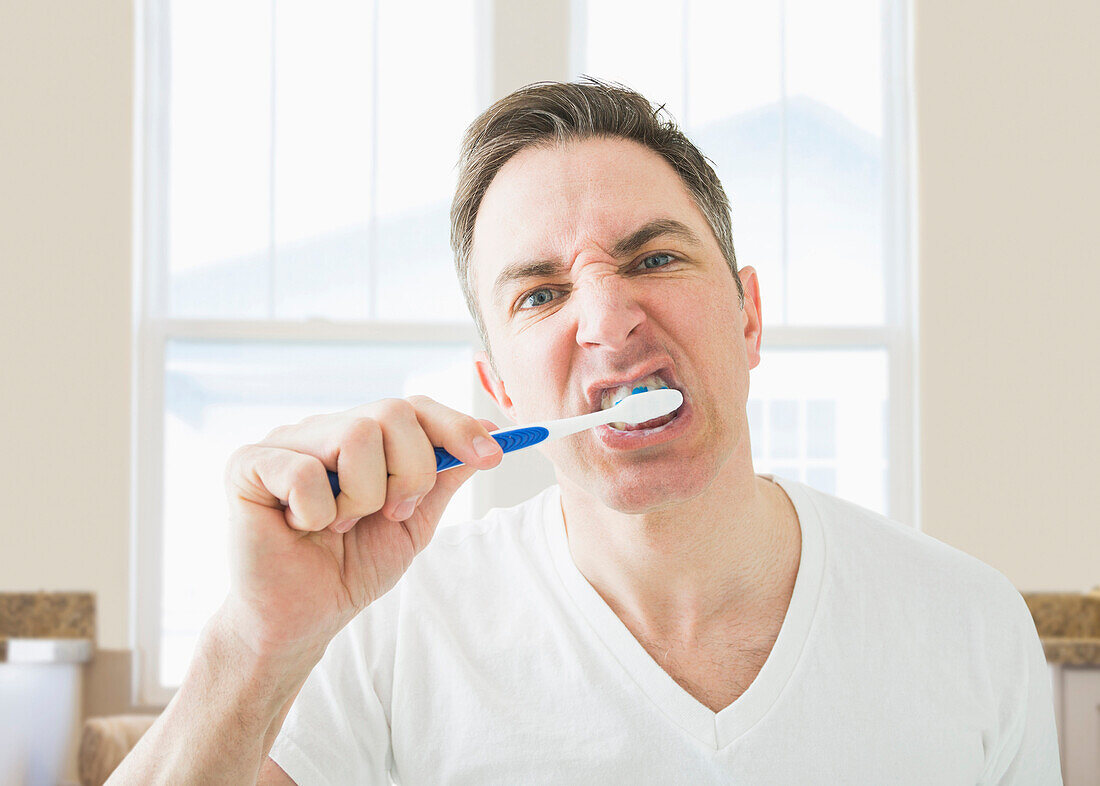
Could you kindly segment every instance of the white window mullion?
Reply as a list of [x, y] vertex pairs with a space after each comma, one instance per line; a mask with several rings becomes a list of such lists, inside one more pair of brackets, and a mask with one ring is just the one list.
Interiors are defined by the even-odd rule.
[[277, 315], [277, 233], [276, 228], [277, 180], [276, 151], [277, 140], [276, 136], [277, 126], [277, 36], [278, 14], [275, 0], [270, 1], [271, 24], [269, 62], [269, 213], [268, 242], [269, 246], [268, 261], [268, 319], [275, 319]]
[[164, 334], [160, 327], [170, 308], [168, 263], [168, 198], [170, 187], [170, 76], [169, 15], [165, 0], [149, 0], [141, 7], [143, 39], [140, 43], [141, 84], [138, 101], [141, 108], [139, 159], [140, 181], [136, 187], [135, 222], [141, 243], [136, 243], [134, 315], [132, 418], [131, 516], [130, 547], [130, 642], [134, 651], [133, 692], [137, 703], [148, 707], [165, 704], [171, 695], [158, 684], [156, 664], [160, 653], [160, 571], [162, 544], [159, 522], [162, 510], [162, 427]]
[[570, 27], [571, 31], [569, 45], [569, 72], [571, 78], [576, 78], [585, 73], [587, 54], [587, 24], [579, 21], [587, 19], [587, 0], [570, 0]]
[[888, 346], [894, 331], [886, 327], [879, 326], [825, 327], [790, 325], [769, 326], [765, 323], [761, 347], [765, 350], [772, 348], [819, 348], [884, 347]]
[[144, 706], [157, 706], [167, 702], [172, 696], [159, 682], [162, 619], [161, 615], [163, 544], [162, 522], [163, 514], [163, 461], [164, 361], [167, 336], [161, 320], [149, 319], [142, 324], [138, 340], [141, 362], [137, 378], [135, 460], [136, 504], [134, 512], [136, 525], [132, 531], [134, 598], [135, 674], [140, 676], [138, 683], [138, 703]]
[[223, 340], [232, 341], [278, 341], [416, 343], [449, 344], [458, 343], [479, 345], [476, 329], [471, 323], [431, 323], [378, 321], [342, 322], [323, 320], [296, 321], [292, 320], [198, 320], [174, 319], [165, 321], [165, 333], [169, 339]]
[[779, 29], [780, 113], [780, 193], [779, 197], [780, 209], [780, 266], [783, 296], [781, 307], [781, 320], [785, 325], [789, 320], [789, 249], [789, 206], [787, 112], [788, 98], [787, 94], [786, 7], [786, 0], [780, 0]]
[[378, 119], [379, 67], [378, 57], [379, 25], [380, 18], [379, 7], [380, 0], [372, 0], [370, 87], [370, 131], [369, 209], [366, 265], [368, 270], [367, 281], [368, 290], [367, 297], [369, 318], [374, 319], [378, 313], [378, 269], [379, 265], [378, 254], [378, 147], [379, 123]]
[[145, 125], [141, 167], [143, 171], [142, 193], [143, 201], [139, 208], [142, 226], [142, 257], [138, 265], [141, 276], [138, 283], [142, 290], [140, 318], [168, 315], [170, 306], [169, 285], [170, 275], [167, 268], [168, 246], [168, 197], [170, 190], [170, 143], [171, 95], [169, 31], [167, 0], [149, 0], [145, 9], [145, 41], [142, 55], [144, 84], [156, 87], [144, 91], [142, 98]]
[[921, 529], [918, 506], [919, 494], [919, 478], [916, 471], [915, 458], [919, 449], [919, 435], [916, 418], [915, 393], [913, 382], [913, 344], [909, 335], [903, 330], [891, 331], [889, 345], [889, 408], [888, 441], [890, 517]]
[[690, 80], [691, 66], [690, 23], [690, 8], [691, 0], [681, 0], [681, 50], [683, 54], [681, 73], [682, 126], [686, 129], [691, 127], [691, 103]]
[[893, 0], [884, 4], [883, 25], [883, 210], [882, 214], [886, 319], [889, 325], [910, 326], [913, 316], [912, 301], [916, 291], [912, 271], [909, 227], [912, 222], [910, 211], [911, 200], [908, 185], [911, 181], [909, 133], [910, 114], [908, 101], [911, 94], [907, 54], [909, 50], [907, 9], [910, 5], [904, 0]]
[[910, 3], [906, 0], [889, 0], [884, 4], [883, 23], [884, 80], [883, 169], [885, 211], [883, 216], [884, 252], [890, 255], [886, 261], [884, 277], [887, 322], [896, 329], [890, 355], [890, 436], [891, 500], [893, 516], [921, 530], [919, 457], [920, 441], [917, 387], [918, 379], [916, 338], [917, 334], [915, 303], [918, 293], [910, 230], [914, 220], [911, 211], [910, 185], [912, 178], [910, 145], [911, 97], [909, 58]]

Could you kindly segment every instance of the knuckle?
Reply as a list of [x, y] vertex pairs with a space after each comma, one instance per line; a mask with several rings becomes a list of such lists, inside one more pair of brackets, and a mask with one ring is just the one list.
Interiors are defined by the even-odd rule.
[[325, 418], [331, 416], [314, 414], [305, 417], [299, 422], [298, 426], [305, 427], [315, 425], [324, 420]]
[[467, 415], [460, 415], [455, 419], [454, 428], [457, 434], [467, 442], [472, 441], [475, 437], [484, 435], [488, 431], [474, 417]]
[[358, 416], [349, 422], [345, 430], [344, 439], [345, 442], [369, 442], [374, 440], [381, 435], [381, 427], [377, 420], [370, 417], [362, 416]]
[[437, 477], [435, 472], [413, 473], [393, 477], [390, 492], [396, 502], [400, 502], [409, 497], [418, 497], [427, 493], [434, 487]]
[[434, 400], [427, 396], [422, 394], [416, 394], [409, 396], [405, 399], [409, 404], [415, 408], [427, 405], [434, 404]]
[[437, 473], [433, 471], [432, 472], [420, 473], [414, 476], [415, 480], [413, 487], [413, 492], [419, 495], [425, 494], [433, 488], [437, 479]]
[[376, 402], [376, 410], [379, 414], [380, 418], [388, 420], [402, 420], [415, 419], [416, 415], [415, 411], [411, 403], [404, 399], [396, 398], [385, 398]]
[[362, 496], [364, 497], [358, 501], [370, 512], [374, 512], [381, 509], [385, 503], [387, 495], [385, 484], [372, 485]]
[[304, 456], [294, 460], [293, 465], [289, 471], [289, 483], [292, 488], [301, 488], [315, 481], [324, 470], [320, 460], [309, 456]]
[[415, 490], [416, 495], [421, 498], [428, 494], [434, 487], [436, 482], [436, 476], [433, 472], [425, 481], [423, 485]]
[[356, 417], [366, 415], [368, 416], [375, 412], [374, 402], [370, 402], [366, 403], [361, 403], [343, 411], [339, 414], [346, 417]]
[[291, 427], [287, 425], [281, 425], [270, 430], [264, 438], [262, 442], [269, 443], [275, 443], [281, 441], [287, 434], [290, 431]]
[[228, 457], [225, 466], [224, 474], [227, 480], [234, 475], [241, 473], [243, 467], [251, 461], [251, 457], [255, 449], [255, 445], [250, 444], [237, 447]]

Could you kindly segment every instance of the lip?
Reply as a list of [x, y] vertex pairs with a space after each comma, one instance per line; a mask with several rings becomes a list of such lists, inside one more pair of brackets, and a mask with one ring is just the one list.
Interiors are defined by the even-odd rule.
[[652, 362], [633, 370], [629, 376], [599, 380], [587, 386], [586, 393], [587, 399], [591, 412], [600, 411], [602, 407], [602, 395], [604, 391], [653, 374], [659, 374], [662, 378], [671, 388], [683, 391], [672, 367], [668, 361], [663, 360]]
[[685, 394], [684, 402], [676, 411], [676, 416], [673, 420], [657, 429], [641, 431], [620, 431], [612, 429], [607, 425], [601, 425], [593, 429], [601, 443], [610, 450], [635, 450], [659, 445], [677, 439], [690, 428], [693, 420], [693, 408], [689, 399]]

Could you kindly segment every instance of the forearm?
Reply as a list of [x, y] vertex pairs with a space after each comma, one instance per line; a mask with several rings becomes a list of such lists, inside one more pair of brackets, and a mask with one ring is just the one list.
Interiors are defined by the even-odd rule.
[[323, 651], [322, 647], [279, 657], [263, 656], [250, 649], [236, 634], [232, 621], [220, 611], [205, 628], [186, 678], [170, 704], [107, 783], [117, 786], [125, 784], [232, 784], [255, 783], [259, 769], [275, 739], [291, 703]]

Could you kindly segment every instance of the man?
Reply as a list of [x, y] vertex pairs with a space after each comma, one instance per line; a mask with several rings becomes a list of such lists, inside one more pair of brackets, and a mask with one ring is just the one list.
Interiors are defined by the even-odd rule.
[[[452, 237], [461, 281], [488, 351], [476, 359], [481, 382], [505, 414], [519, 424], [598, 410], [625, 388], [675, 386], [686, 400], [670, 419], [597, 428], [545, 446], [559, 482], [525, 504], [432, 535], [452, 492], [475, 472], [496, 466], [502, 455], [483, 423], [422, 397], [386, 400], [278, 430], [233, 455], [226, 473], [236, 541], [232, 593], [208, 626], [179, 694], [117, 774], [117, 782], [438, 783], [1048, 784], [1061, 782], [1048, 672], [1032, 620], [1018, 592], [998, 571], [921, 533], [796, 482], [753, 473], [746, 413], [750, 369], [758, 364], [762, 326], [760, 286], [752, 266], [736, 270], [727, 200], [709, 164], [684, 136], [636, 93], [596, 82], [530, 86], [493, 105], [467, 132], [452, 216]], [[432, 445], [444, 446], [468, 465], [436, 475]], [[334, 500], [324, 470], [337, 471], [342, 491]]]

